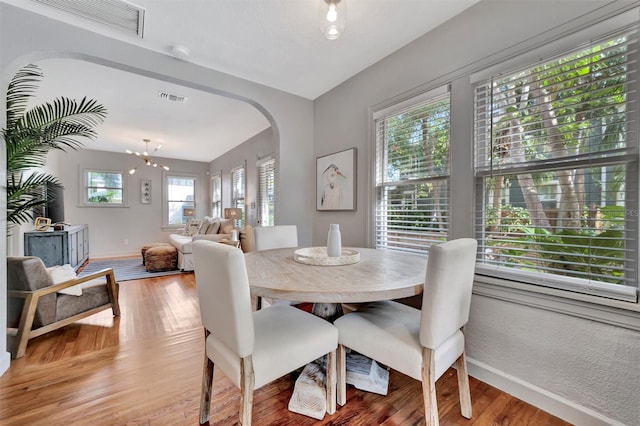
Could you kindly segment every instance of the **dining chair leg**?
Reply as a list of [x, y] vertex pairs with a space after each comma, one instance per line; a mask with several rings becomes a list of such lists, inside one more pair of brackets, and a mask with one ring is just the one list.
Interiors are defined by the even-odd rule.
[[425, 415], [425, 421], [427, 426], [439, 426], [439, 420], [436, 395], [436, 389], [435, 384], [436, 380], [435, 375], [435, 351], [428, 348], [423, 347], [422, 356], [422, 368], [421, 373]]
[[254, 390], [255, 380], [252, 362], [252, 358], [250, 355], [241, 359], [240, 384], [241, 397], [240, 398], [240, 403], [239, 426], [250, 426], [252, 418], [253, 395]]
[[205, 350], [202, 383], [201, 390], [200, 413], [200, 424], [204, 424], [209, 421], [211, 400], [212, 385], [214, 372], [214, 363], [208, 357]]
[[335, 413], [336, 409], [336, 352], [335, 350], [328, 353], [327, 356], [325, 380], [326, 384], [326, 399], [327, 413], [331, 415]]
[[339, 344], [337, 352], [337, 403], [341, 406], [346, 405], [346, 351], [343, 345]]
[[468, 374], [464, 351], [456, 361], [457, 376], [461, 411], [462, 416], [468, 419], [472, 418], [472, 407]]

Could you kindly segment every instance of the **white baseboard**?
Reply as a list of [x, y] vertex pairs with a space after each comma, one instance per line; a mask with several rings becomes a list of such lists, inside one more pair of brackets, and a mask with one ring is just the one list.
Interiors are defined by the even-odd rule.
[[3, 352], [5, 353], [0, 353], [0, 376], [2, 376], [8, 369], [10, 365], [11, 356], [10, 352]]
[[624, 424], [609, 418], [588, 408], [582, 406], [546, 390], [471, 358], [467, 357], [468, 370], [469, 374], [479, 380], [497, 388], [557, 417], [572, 424], [590, 426], [608, 426], [612, 425], [623, 426]]

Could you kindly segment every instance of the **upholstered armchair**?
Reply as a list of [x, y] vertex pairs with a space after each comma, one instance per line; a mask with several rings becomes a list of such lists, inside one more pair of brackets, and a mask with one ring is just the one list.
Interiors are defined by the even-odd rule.
[[52, 331], [103, 310], [111, 308], [114, 316], [118, 316], [120, 312], [118, 301], [118, 286], [112, 269], [107, 269], [79, 278], [72, 276], [60, 282], [55, 283], [40, 257], [7, 257], [8, 293], [8, 335], [13, 339], [8, 342], [13, 359], [19, 358], [25, 355], [28, 340]]

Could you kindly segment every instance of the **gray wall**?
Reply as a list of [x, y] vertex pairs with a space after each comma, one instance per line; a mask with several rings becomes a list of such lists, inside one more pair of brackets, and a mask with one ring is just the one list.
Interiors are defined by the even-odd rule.
[[[575, 1], [558, 2], [518, 1], [483, 1], [433, 31], [394, 53], [317, 99], [314, 104], [314, 157], [353, 147], [358, 149], [357, 212], [317, 212], [313, 210], [313, 244], [324, 244], [329, 223], [341, 224], [343, 242], [348, 245], [360, 246], [369, 244], [368, 228], [373, 191], [371, 172], [373, 149], [371, 111], [444, 84], [452, 84], [452, 159], [452, 192], [470, 201], [452, 211], [451, 228], [453, 237], [472, 236], [473, 174], [471, 158], [473, 111], [471, 74], [578, 27], [586, 26], [624, 7], [639, 2]], [[631, 317], [636, 329], [629, 329], [561, 313], [564, 309], [578, 303], [559, 297], [553, 300], [559, 312], [552, 312], [545, 301], [532, 302], [536, 307], [508, 301], [498, 289], [496, 298], [481, 294], [476, 283], [470, 322], [466, 329], [470, 370], [474, 375], [575, 423], [582, 424], [602, 424], [617, 423], [637, 425], [640, 421], [640, 318], [637, 310], [620, 313]], [[600, 311], [603, 307], [586, 304], [586, 312]]]
[[[222, 182], [222, 201], [223, 209], [231, 206], [231, 169], [241, 164], [245, 165], [246, 188], [245, 199], [247, 223], [255, 227], [256, 225], [258, 183], [257, 170], [257, 160], [274, 153], [278, 165], [277, 154], [278, 147], [274, 137], [272, 129], [267, 129], [230, 151], [219, 157], [210, 163], [209, 168], [211, 176], [221, 172]], [[277, 193], [275, 198], [279, 198], [279, 193]]]
[[[152, 242], [166, 242], [170, 231], [162, 229], [164, 206], [162, 192], [163, 177], [165, 173], [183, 173], [196, 176], [196, 216], [201, 217], [209, 212], [209, 192], [208, 163], [163, 158], [162, 163], [170, 167], [170, 172], [165, 172], [158, 168], [140, 166], [135, 175], [128, 175], [127, 170], [138, 163], [137, 159], [127, 154], [84, 149], [65, 153], [56, 153], [58, 168], [52, 173], [60, 179], [65, 188], [64, 192], [65, 222], [73, 224], [89, 224], [90, 258], [139, 254], [142, 245]], [[92, 169], [108, 171], [119, 171], [124, 173], [126, 207], [83, 207], [83, 169]], [[141, 204], [141, 179], [151, 180], [152, 185], [151, 204]], [[94, 144], [99, 144], [99, 139]]]
[[[274, 139], [278, 145], [280, 173], [290, 178], [280, 181], [280, 198], [276, 201], [280, 220], [284, 223], [294, 223], [298, 225], [301, 244], [309, 244], [311, 240], [311, 218], [304, 206], [311, 205], [312, 176], [307, 172], [313, 162], [313, 105], [311, 101], [229, 75], [199, 66], [120, 41], [111, 39], [4, 4], [0, 2], [0, 73], [2, 80], [0, 87], [0, 98], [5, 99], [7, 84], [16, 71], [26, 64], [50, 57], [69, 57], [93, 62], [157, 79], [249, 102], [265, 115], [272, 125]], [[0, 323], [0, 374], [5, 370], [8, 359], [5, 342], [7, 328]], [[0, 273], [0, 309], [6, 307], [6, 273]], [[0, 118], [5, 117], [5, 105], [3, 101], [0, 105]], [[302, 206], [298, 209], [284, 209], [279, 206]], [[1, 187], [0, 197], [4, 198], [6, 188]], [[83, 216], [76, 220], [86, 220]]]

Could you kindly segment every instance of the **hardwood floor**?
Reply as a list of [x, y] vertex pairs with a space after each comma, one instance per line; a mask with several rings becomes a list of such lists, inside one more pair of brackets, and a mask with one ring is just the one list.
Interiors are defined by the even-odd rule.
[[[203, 332], [200, 324], [195, 283], [193, 273], [120, 283], [121, 318], [113, 318], [110, 311], [102, 312], [77, 323], [30, 341], [25, 357], [12, 362], [11, 367], [0, 379], [0, 424], [5, 426], [24, 425], [197, 425], [203, 357]], [[290, 412], [287, 408], [294, 380], [290, 375], [255, 391], [253, 421], [255, 425], [394, 425], [423, 424], [422, 396], [420, 383], [391, 370], [389, 395], [381, 396], [348, 387], [347, 404], [321, 421]], [[470, 379], [474, 416], [470, 421], [460, 416], [455, 370], [450, 370], [436, 383], [441, 425], [563, 425], [567, 423], [473, 378]], [[210, 424], [223, 425], [237, 424], [240, 393], [225, 376], [215, 373]]]

